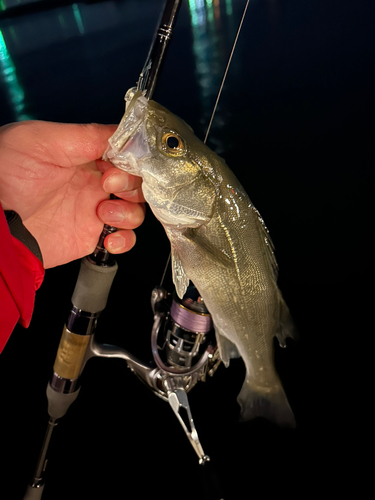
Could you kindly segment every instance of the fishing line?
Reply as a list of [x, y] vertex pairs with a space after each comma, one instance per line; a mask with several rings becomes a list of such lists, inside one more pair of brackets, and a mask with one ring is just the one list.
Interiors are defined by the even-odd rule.
[[171, 257], [171, 252], [170, 252], [168, 257], [164, 271], [161, 279], [160, 286], [161, 287], [163, 283], [166, 273]]
[[206, 135], [203, 141], [205, 145], [209, 134], [212, 123], [221, 95], [222, 91], [227, 75], [229, 68], [237, 42], [242, 26], [247, 10], [250, 0], [247, 0], [241, 19], [237, 32], [228, 61], [218, 93], [214, 107], [209, 123], [207, 130]]
[[[228, 60], [224, 73], [217, 96], [213, 110], [210, 119], [206, 133], [203, 143], [206, 144], [211, 127], [221, 95], [223, 88], [227, 75], [233, 56], [236, 45], [242, 28], [243, 22], [247, 12], [247, 10], [250, 0], [247, 0], [244, 9], [234, 41], [232, 47]], [[166, 273], [171, 257], [171, 252], [170, 252], [162, 277], [161, 281], [160, 286], [162, 286]]]

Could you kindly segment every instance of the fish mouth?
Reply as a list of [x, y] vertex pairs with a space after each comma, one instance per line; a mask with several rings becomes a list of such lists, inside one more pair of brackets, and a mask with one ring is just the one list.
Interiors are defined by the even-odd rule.
[[140, 176], [140, 170], [136, 159], [134, 155], [130, 152], [117, 153], [112, 147], [108, 147], [103, 158], [110, 161], [114, 166], [133, 175]]
[[108, 140], [109, 144], [103, 156], [103, 160], [108, 160], [118, 168], [134, 175], [141, 176], [141, 170], [137, 161], [144, 157], [150, 153], [145, 124], [147, 119], [148, 105], [147, 99], [140, 94], [136, 93], [130, 103], [127, 103], [126, 111], [114, 134]]

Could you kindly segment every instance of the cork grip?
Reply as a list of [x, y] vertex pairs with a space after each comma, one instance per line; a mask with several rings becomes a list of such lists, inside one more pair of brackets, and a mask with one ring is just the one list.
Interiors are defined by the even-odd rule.
[[90, 339], [90, 335], [78, 335], [71, 332], [64, 326], [54, 365], [54, 372], [62, 378], [70, 379], [74, 379], [79, 376], [86, 349]]

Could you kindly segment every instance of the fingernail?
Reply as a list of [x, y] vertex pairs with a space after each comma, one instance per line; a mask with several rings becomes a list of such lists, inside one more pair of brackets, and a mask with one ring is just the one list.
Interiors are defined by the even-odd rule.
[[114, 173], [106, 179], [103, 185], [104, 190], [109, 193], [114, 193], [119, 192], [126, 189], [127, 188], [127, 184], [126, 177], [120, 173]]
[[114, 234], [110, 236], [108, 243], [109, 249], [116, 250], [124, 247], [126, 242], [124, 236]]
[[124, 220], [125, 216], [122, 210], [117, 204], [108, 202], [106, 202], [99, 208], [100, 212], [100, 218], [107, 223], [111, 223], [120, 222]]
[[128, 191], [121, 196], [125, 197], [122, 199], [127, 199], [125, 200], [129, 201], [134, 197], [138, 197], [139, 195], [139, 189], [133, 189], [135, 190]]

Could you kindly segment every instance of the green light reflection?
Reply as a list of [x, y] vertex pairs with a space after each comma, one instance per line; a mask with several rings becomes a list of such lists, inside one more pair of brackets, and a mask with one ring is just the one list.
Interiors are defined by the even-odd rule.
[[9, 98], [11, 104], [14, 112], [14, 117], [16, 121], [30, 120], [32, 117], [25, 112], [25, 93], [18, 79], [15, 66], [7, 48], [6, 43], [2, 32], [0, 29], [0, 78], [5, 84]]
[[189, 0], [189, 7], [191, 18], [192, 24], [194, 27], [198, 25], [198, 18], [197, 11], [195, 3], [195, 0]]
[[81, 14], [79, 7], [75, 2], [72, 6], [74, 17], [80, 34], [82, 35], [86, 32], [85, 31]]
[[214, 20], [214, 11], [213, 0], [206, 0], [207, 16], [209, 22], [212, 23]]
[[64, 18], [62, 14], [58, 14], [58, 20], [61, 27], [64, 28], [66, 25]]
[[189, 8], [191, 16], [192, 24], [195, 27], [204, 25], [206, 21], [205, 0], [189, 0]]
[[226, 0], [225, 3], [226, 10], [226, 14], [227, 16], [231, 16], [233, 13], [233, 11], [232, 0]]
[[202, 104], [202, 113], [201, 124], [208, 124], [214, 103], [220, 84], [221, 79], [228, 57], [230, 44], [234, 38], [233, 27], [233, 18], [232, 1], [224, 0], [195, 0], [189, 0], [189, 5], [193, 39], [193, 52], [195, 63], [195, 70], [197, 82], [199, 86], [200, 99]]

